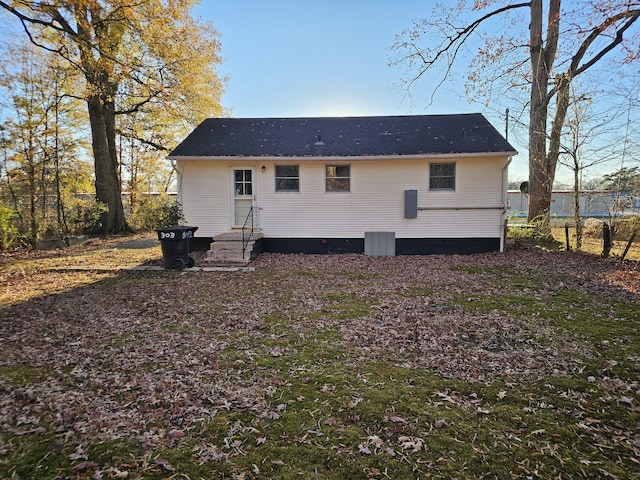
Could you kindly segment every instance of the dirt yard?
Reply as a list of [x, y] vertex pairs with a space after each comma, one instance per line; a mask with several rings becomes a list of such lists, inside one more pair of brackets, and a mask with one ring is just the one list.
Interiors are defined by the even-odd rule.
[[569, 477], [638, 478], [640, 459], [640, 337], [640, 269], [637, 263], [580, 254], [524, 250], [469, 256], [398, 257], [262, 255], [252, 264], [254, 271], [217, 272], [137, 271], [127, 269], [136, 265], [160, 264], [160, 245], [144, 237], [96, 241], [64, 251], [3, 254], [0, 260], [0, 477], [11, 478], [253, 478], [452, 478], [549, 478], [569, 472]]

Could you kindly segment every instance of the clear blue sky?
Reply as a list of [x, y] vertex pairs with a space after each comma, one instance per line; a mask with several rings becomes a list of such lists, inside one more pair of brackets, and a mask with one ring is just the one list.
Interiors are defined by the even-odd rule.
[[[201, 0], [201, 4], [193, 9], [194, 15], [212, 23], [221, 34], [223, 63], [219, 69], [220, 75], [229, 77], [222, 104], [236, 117], [353, 116], [455, 113], [479, 112], [484, 114], [502, 134], [505, 130], [505, 109], [510, 105], [501, 103], [498, 97], [489, 108], [464, 98], [464, 63], [459, 64], [451, 79], [440, 87], [431, 102], [435, 78], [422, 79], [409, 93], [400, 86], [405, 73], [402, 67], [388, 66], [395, 53], [390, 49], [396, 36], [412, 25], [413, 21], [431, 15], [435, 1], [410, 0], [323, 0], [312, 2], [308, 0]], [[510, 166], [510, 180], [524, 180], [528, 177], [526, 128], [517, 133], [511, 126], [509, 140], [519, 152]], [[0, 18], [0, 44], [5, 43], [17, 26], [16, 20], [3, 14]], [[556, 180], [566, 180], [568, 170], [560, 168]], [[618, 166], [610, 167], [601, 167], [611, 172]], [[455, 0], [444, 0], [445, 5]]]
[[[429, 2], [376, 0], [326, 0], [313, 2], [301, 0], [203, 0], [194, 14], [212, 22], [222, 35], [222, 50], [224, 61], [221, 72], [230, 76], [227, 93], [224, 98], [225, 105], [232, 108], [234, 117], [249, 117], [344, 115], [392, 115], [424, 112], [429, 99], [413, 98], [413, 104], [406, 96], [406, 91], [395, 87], [402, 78], [401, 68], [388, 66], [394, 36], [410, 26], [413, 19], [430, 13]], [[445, 102], [427, 110], [434, 113], [478, 111], [452, 95]]]
[[[223, 103], [235, 117], [358, 116], [481, 112], [504, 134], [504, 106], [497, 106], [492, 112], [479, 104], [471, 104], [460, 95], [464, 92], [463, 82], [447, 82], [439, 91], [431, 104], [432, 84], [423, 81], [409, 93], [400, 85], [404, 68], [388, 66], [394, 54], [390, 49], [396, 35], [412, 25], [412, 20], [430, 15], [433, 4], [416, 0], [326, 0], [320, 1], [290, 0], [203, 0], [193, 12], [195, 16], [212, 22], [221, 35], [223, 63], [218, 72], [229, 77]], [[527, 178], [526, 158], [521, 153], [512, 164], [510, 178]], [[515, 148], [526, 154], [523, 147], [514, 143]]]

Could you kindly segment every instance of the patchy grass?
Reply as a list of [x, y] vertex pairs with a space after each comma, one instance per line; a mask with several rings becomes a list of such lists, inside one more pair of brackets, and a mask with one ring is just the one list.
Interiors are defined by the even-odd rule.
[[46, 370], [42, 368], [35, 368], [25, 364], [14, 364], [8, 365], [0, 366], [0, 377], [2, 377], [15, 386], [20, 386], [29, 384], [40, 379], [46, 374]]
[[[92, 271], [52, 271], [49, 262], [72, 263], [71, 258], [38, 259], [4, 258], [0, 382], [0, 477], [21, 479], [94, 478], [284, 479], [485, 478], [640, 478], [640, 301], [635, 291], [637, 279], [629, 265], [587, 256], [523, 250], [500, 255], [372, 258], [355, 255], [323, 256], [263, 255], [255, 261], [256, 272], [111, 272], [98, 278]], [[19, 292], [30, 286], [35, 274], [41, 282], [37, 295]]]
[[[520, 248], [534, 245], [539, 248], [553, 251], [558, 250], [562, 251], [566, 250], [566, 234], [564, 225], [552, 225], [551, 233], [552, 239], [542, 237], [533, 229], [513, 227], [509, 228], [507, 234], [512, 246], [516, 248]], [[603, 243], [601, 232], [585, 231], [583, 235], [580, 251], [591, 255], [600, 256], [603, 251]], [[609, 254], [611, 258], [620, 258], [623, 254], [628, 242], [630, 234], [625, 231], [614, 238], [611, 249]], [[640, 261], [640, 238], [636, 235], [635, 241], [631, 245], [624, 259], [636, 262]], [[569, 248], [574, 251], [576, 247], [576, 238], [575, 227], [571, 226], [569, 229]]]

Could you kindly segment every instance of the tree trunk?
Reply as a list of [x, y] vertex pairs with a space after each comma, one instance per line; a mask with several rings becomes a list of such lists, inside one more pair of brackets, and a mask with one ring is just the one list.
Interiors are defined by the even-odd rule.
[[582, 238], [582, 223], [580, 213], [580, 190], [579, 175], [580, 171], [576, 155], [574, 157], [574, 219], [576, 231], [576, 250], [580, 250], [581, 246]]
[[538, 106], [536, 111], [532, 108], [530, 120], [529, 143], [529, 201], [528, 222], [536, 222], [541, 224], [545, 228], [549, 226], [552, 185], [546, 166], [547, 162], [546, 147], [546, 134], [540, 130], [546, 128], [546, 119], [547, 111], [546, 107]]
[[545, 67], [542, 31], [542, 0], [532, 0], [531, 7], [530, 39], [532, 78], [530, 101], [529, 148], [529, 207], [528, 222], [549, 219], [550, 195], [547, 195], [548, 188], [544, 165], [546, 161], [547, 102], [546, 98], [548, 77], [548, 72]]
[[115, 145], [115, 114], [113, 102], [104, 101], [97, 95], [88, 96], [87, 103], [92, 135], [92, 145], [94, 157], [96, 198], [107, 206], [108, 210], [102, 217], [103, 232], [106, 234], [111, 233], [124, 232], [129, 230], [126, 221], [121, 196], [121, 187], [118, 175], [118, 163]]
[[29, 198], [29, 241], [32, 247], [35, 248], [37, 240], [39, 225], [37, 217], [37, 200], [36, 169], [35, 148], [33, 144], [34, 136], [32, 132], [29, 132], [23, 152], [26, 163], [26, 173]]
[[532, 79], [530, 102], [529, 151], [529, 203], [528, 222], [534, 221], [539, 222], [543, 230], [550, 234], [549, 225], [550, 217], [551, 195], [557, 160], [557, 155], [552, 159], [547, 153], [547, 120], [549, 100], [548, 89], [550, 74], [556, 53], [559, 34], [559, 18], [560, 0], [549, 0], [546, 47], [543, 40], [543, 15], [542, 0], [531, 0], [531, 9], [530, 38]]
[[30, 215], [29, 236], [29, 241], [34, 249], [36, 246], [38, 231], [38, 222], [36, 216], [36, 206], [37, 200], [35, 178], [35, 169], [33, 165], [33, 159], [30, 160], [27, 177], [28, 178], [29, 196], [29, 211]]

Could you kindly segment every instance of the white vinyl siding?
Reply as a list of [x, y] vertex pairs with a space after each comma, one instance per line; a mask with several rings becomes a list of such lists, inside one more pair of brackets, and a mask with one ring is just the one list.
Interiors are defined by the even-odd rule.
[[[396, 231], [396, 238], [477, 237], [496, 237], [500, 235], [502, 213], [499, 207], [503, 206], [501, 170], [505, 159], [477, 159], [457, 160], [456, 191], [429, 191], [429, 162], [418, 160], [371, 160], [350, 162], [350, 195], [333, 195], [325, 192], [325, 164], [319, 161], [305, 161], [300, 164], [300, 177], [305, 185], [304, 194], [291, 201], [266, 194], [260, 196], [261, 226], [266, 237], [282, 238], [363, 237], [365, 231]], [[418, 190], [418, 206], [436, 210], [420, 210], [416, 219], [404, 219], [404, 192], [408, 189]], [[488, 210], [455, 210], [456, 207], [475, 208], [480, 206], [492, 207]]]
[[195, 236], [210, 236], [228, 231], [231, 224], [231, 203], [232, 199], [231, 184], [229, 177], [229, 166], [222, 163], [198, 161], [186, 161], [177, 163], [178, 170], [181, 174], [178, 180], [179, 192], [179, 200], [182, 206], [186, 224], [199, 227]]
[[[437, 159], [394, 159], [372, 159], [330, 163], [323, 159], [299, 159], [299, 179], [304, 188], [298, 195], [283, 195], [274, 188], [275, 165], [273, 160], [261, 159], [254, 164], [257, 184], [255, 204], [264, 236], [272, 238], [364, 238], [364, 232], [371, 231], [395, 232], [396, 238], [495, 238], [501, 236], [503, 220], [503, 183], [506, 158], [486, 158], [468, 157]], [[197, 236], [212, 236], [229, 230], [232, 195], [230, 189], [229, 173], [235, 162], [223, 160], [179, 161], [179, 167], [185, 166], [181, 187], [181, 199], [188, 224], [199, 227]], [[429, 163], [454, 163], [456, 167], [455, 190], [429, 190]], [[349, 195], [335, 194], [326, 191], [326, 165], [349, 165]], [[418, 218], [404, 218], [404, 190], [418, 190]], [[238, 166], [250, 163], [237, 161]]]

